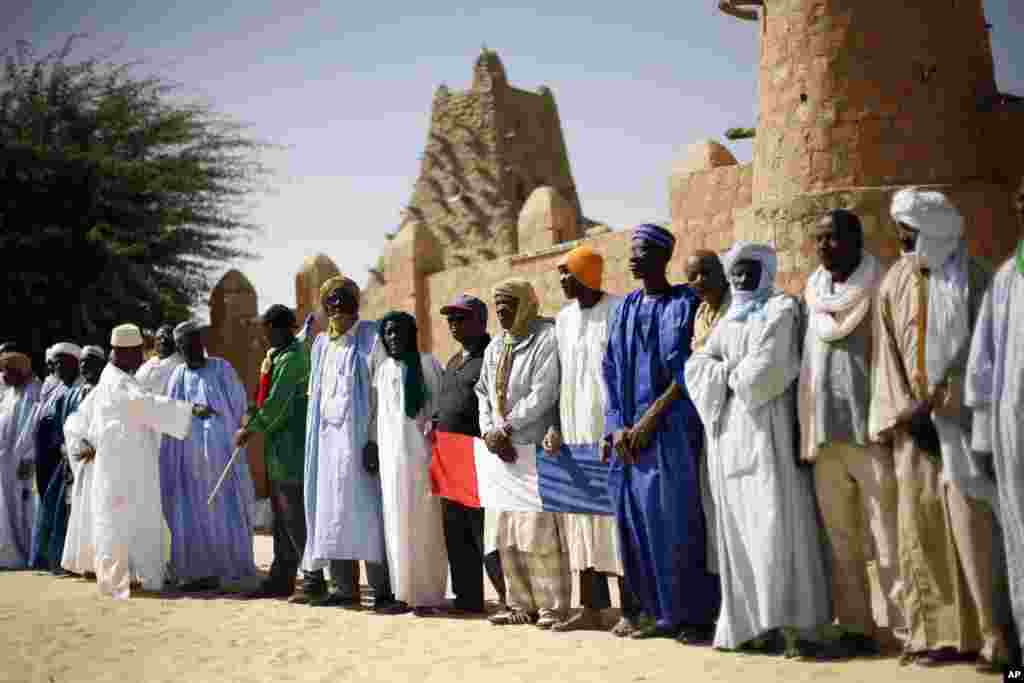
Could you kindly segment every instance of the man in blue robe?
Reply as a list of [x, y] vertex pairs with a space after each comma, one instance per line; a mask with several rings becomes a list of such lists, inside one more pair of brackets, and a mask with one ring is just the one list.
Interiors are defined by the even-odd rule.
[[70, 467], [65, 453], [64, 422], [78, 407], [96, 381], [105, 364], [105, 359], [97, 360], [91, 353], [88, 357], [76, 345], [65, 342], [54, 346], [58, 377], [63, 385], [53, 393], [54, 398], [41, 415], [36, 435], [38, 457], [45, 453], [45, 460], [51, 465], [46, 469], [50, 472], [45, 488], [38, 489], [41, 501], [33, 533], [32, 568], [48, 570], [62, 575], [61, 564], [70, 511], [69, 501]]
[[209, 406], [214, 416], [204, 421], [196, 417], [188, 437], [184, 440], [164, 439], [161, 446], [160, 463], [161, 494], [165, 518], [171, 534], [171, 574], [185, 591], [211, 590], [226, 582], [249, 581], [256, 573], [253, 550], [253, 525], [254, 487], [244, 453], [238, 457], [211, 506], [206, 502], [233, 453], [233, 437], [247, 408], [245, 388], [233, 367], [224, 359], [206, 356], [196, 323], [184, 322], [174, 329], [175, 344], [186, 362], [174, 371], [168, 385], [168, 396], [173, 399]]
[[676, 241], [670, 232], [658, 226], [644, 224], [633, 230], [629, 265], [632, 275], [643, 282], [643, 287], [629, 294], [610, 322], [608, 347], [603, 366], [608, 395], [603, 455], [613, 457], [609, 479], [610, 493], [620, 532], [620, 547], [626, 577], [647, 616], [655, 621], [631, 634], [633, 638], [676, 637], [683, 642], [703, 642], [710, 639], [721, 600], [718, 579], [707, 571], [705, 523], [700, 496], [699, 469], [704, 429], [685, 388], [684, 367], [690, 353], [694, 318], [700, 301], [688, 286], [670, 286], [665, 273]]

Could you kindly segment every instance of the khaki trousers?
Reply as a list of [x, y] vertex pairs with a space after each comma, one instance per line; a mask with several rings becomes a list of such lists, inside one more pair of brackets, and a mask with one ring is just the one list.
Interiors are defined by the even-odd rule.
[[[896, 631], [902, 629], [904, 620], [900, 606], [900, 587], [897, 543], [897, 484], [893, 459], [888, 450], [878, 446], [862, 446], [836, 442], [822, 447], [815, 461], [814, 479], [819, 507], [830, 544], [831, 560], [831, 582], [834, 617], [840, 626], [873, 637], [878, 626]], [[879, 583], [884, 597], [884, 610], [877, 622], [872, 609], [871, 590], [867, 564], [871, 558], [875, 559]]]

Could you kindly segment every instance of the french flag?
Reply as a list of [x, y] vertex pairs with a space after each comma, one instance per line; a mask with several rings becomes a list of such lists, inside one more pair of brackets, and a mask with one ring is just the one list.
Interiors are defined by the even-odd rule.
[[538, 445], [515, 445], [518, 457], [515, 463], [506, 463], [489, 451], [482, 439], [448, 432], [435, 432], [430, 470], [433, 493], [469, 507], [506, 511], [583, 513], [611, 515], [612, 511], [608, 488], [608, 465], [601, 463], [598, 445], [564, 446], [558, 455], [548, 455]]

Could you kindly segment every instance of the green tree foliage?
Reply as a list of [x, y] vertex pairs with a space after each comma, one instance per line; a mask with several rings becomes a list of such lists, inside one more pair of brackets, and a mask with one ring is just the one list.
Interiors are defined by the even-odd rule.
[[0, 250], [4, 263], [0, 341], [14, 340], [37, 356], [47, 345], [63, 339], [104, 344], [111, 326], [130, 321], [150, 330], [163, 321], [183, 321], [211, 288], [210, 275], [229, 261], [251, 257], [239, 243], [258, 228], [245, 219], [245, 198], [261, 187], [267, 172], [258, 155], [267, 146], [247, 136], [244, 127], [204, 106], [178, 96], [178, 86], [158, 77], [137, 77], [138, 63], [114, 63], [107, 57], [71, 58], [77, 36], [70, 37], [61, 49], [40, 57], [23, 41], [5, 54], [0, 83]]

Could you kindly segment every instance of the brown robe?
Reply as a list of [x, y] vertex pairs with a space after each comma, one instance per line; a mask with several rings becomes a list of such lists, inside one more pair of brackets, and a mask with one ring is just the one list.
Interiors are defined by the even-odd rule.
[[[988, 504], [965, 497], [954, 484], [943, 481], [942, 466], [916, 447], [906, 428], [896, 422], [900, 413], [928, 395], [928, 382], [924, 364], [928, 305], [928, 278], [921, 273], [915, 256], [904, 256], [892, 266], [881, 284], [876, 309], [875, 345], [869, 429], [872, 439], [891, 437], [898, 485], [899, 568], [903, 585], [902, 603], [908, 632], [904, 650], [917, 653], [951, 646], [964, 653], [980, 652], [987, 658], [1006, 656], [1005, 635], [996, 622], [993, 553], [997, 551], [995, 518]], [[973, 259], [969, 260], [969, 319], [971, 330], [991, 275]]]

